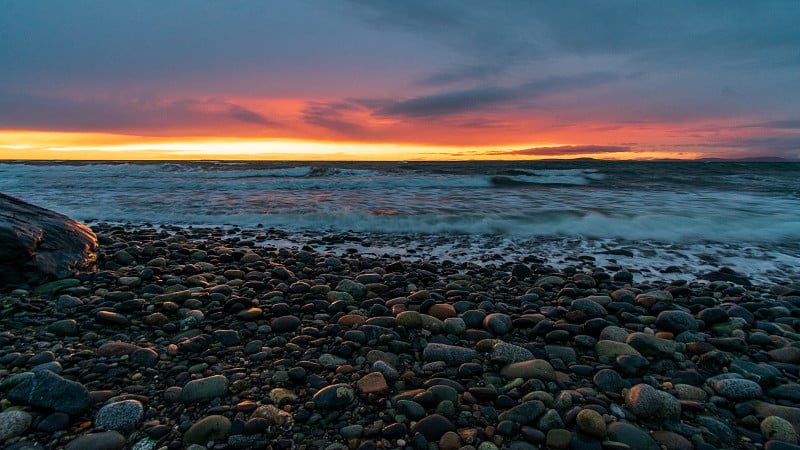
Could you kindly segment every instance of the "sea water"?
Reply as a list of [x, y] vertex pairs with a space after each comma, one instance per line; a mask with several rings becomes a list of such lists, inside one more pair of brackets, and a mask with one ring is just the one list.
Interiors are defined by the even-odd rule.
[[86, 222], [272, 229], [287, 231], [291, 243], [330, 233], [355, 233], [369, 237], [369, 252], [395, 252], [410, 257], [488, 260], [536, 257], [556, 265], [582, 258], [593, 257], [597, 264], [629, 266], [663, 275], [664, 269], [687, 276], [726, 265], [756, 278], [782, 282], [796, 279], [800, 261], [800, 163], [660, 161], [652, 162], [573, 161], [455, 162], [146, 162], [8, 162], [0, 164], [0, 191]]

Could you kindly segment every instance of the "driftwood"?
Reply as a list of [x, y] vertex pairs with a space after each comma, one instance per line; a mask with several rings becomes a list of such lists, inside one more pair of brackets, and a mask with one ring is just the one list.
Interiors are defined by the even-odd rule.
[[0, 289], [25, 284], [33, 285], [66, 277], [80, 271], [95, 270], [97, 243], [95, 234], [86, 226], [68, 217], [50, 210], [36, 206], [10, 196], [0, 194]]

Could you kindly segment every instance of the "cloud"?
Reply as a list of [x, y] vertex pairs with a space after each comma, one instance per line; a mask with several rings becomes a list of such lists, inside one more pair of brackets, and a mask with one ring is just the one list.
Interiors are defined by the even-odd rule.
[[363, 126], [347, 119], [347, 114], [360, 111], [364, 108], [352, 101], [343, 100], [341, 101], [326, 102], [316, 101], [308, 102], [302, 111], [301, 116], [302, 120], [307, 124], [320, 127], [353, 137], [359, 136], [365, 134], [366, 130]]
[[758, 128], [781, 129], [787, 129], [791, 130], [800, 129], [800, 119], [789, 119], [787, 120], [776, 120], [764, 122], [742, 125], [736, 128]]
[[721, 145], [745, 150], [747, 155], [770, 156], [777, 156], [792, 159], [796, 159], [800, 158], [800, 137], [752, 137], [748, 138], [731, 139]]
[[558, 93], [568, 90], [583, 88], [606, 83], [616, 80], [619, 76], [611, 73], [601, 72], [592, 72], [575, 75], [550, 77], [528, 82], [515, 87], [495, 87], [491, 86], [460, 90], [449, 91], [402, 100], [388, 100], [375, 110], [375, 115], [390, 116], [401, 116], [413, 118], [424, 117], [435, 117], [468, 112], [475, 112], [485, 108], [508, 102], [522, 102], [546, 95]]
[[171, 129], [201, 129], [212, 130], [221, 125], [231, 125], [248, 128], [281, 128], [281, 124], [239, 104], [217, 99], [188, 99], [166, 100], [144, 97], [98, 97], [78, 98], [4, 92], [0, 92], [0, 128], [11, 129], [40, 129], [64, 131], [89, 131], [150, 134], [158, 134]]
[[492, 152], [493, 155], [512, 155], [521, 156], [525, 155], [550, 156], [589, 154], [619, 153], [632, 151], [632, 147], [627, 146], [582, 145], [574, 146], [539, 147], [531, 148]]

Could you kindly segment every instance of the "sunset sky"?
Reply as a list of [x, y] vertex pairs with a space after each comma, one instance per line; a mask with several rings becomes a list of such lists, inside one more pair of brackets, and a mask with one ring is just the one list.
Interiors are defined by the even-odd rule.
[[0, 3], [0, 159], [229, 159], [484, 159], [583, 157], [623, 159], [773, 156], [800, 159], [800, 1], [773, 1], [595, 1], [351, 0], [261, 1], [161, 0], [114, 1], [6, 0]]

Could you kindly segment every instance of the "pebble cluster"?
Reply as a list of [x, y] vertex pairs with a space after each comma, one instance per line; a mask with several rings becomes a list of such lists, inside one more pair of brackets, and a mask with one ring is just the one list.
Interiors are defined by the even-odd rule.
[[366, 256], [351, 248], [337, 254], [316, 252], [313, 239], [300, 249], [259, 246], [260, 234], [232, 236], [225, 230], [132, 228], [99, 224], [100, 271], [0, 294], [0, 446], [9, 449], [65, 448], [70, 449], [364, 449], [387, 448], [437, 449], [696, 449], [729, 448], [782, 450], [797, 449], [800, 426], [800, 285], [751, 286], [746, 276], [723, 269], [704, 280], [635, 282], [631, 267], [592, 267], [590, 258], [558, 271], [537, 261], [532, 247], [532, 260], [498, 264], [410, 261], [393, 255]]

